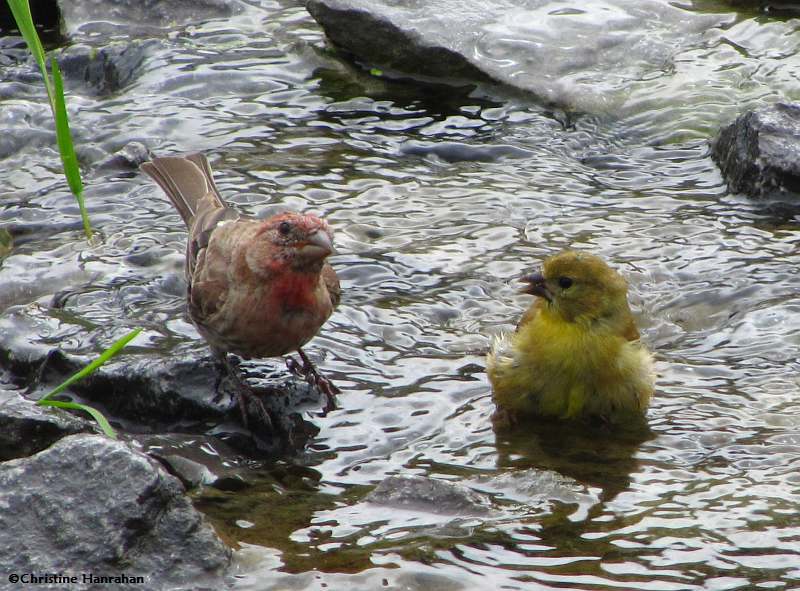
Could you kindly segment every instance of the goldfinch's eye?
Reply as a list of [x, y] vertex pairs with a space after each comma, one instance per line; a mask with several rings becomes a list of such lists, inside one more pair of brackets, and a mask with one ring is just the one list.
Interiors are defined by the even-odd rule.
[[289, 235], [292, 229], [291, 225], [288, 221], [284, 221], [279, 224], [278, 229], [279, 233], [284, 236], [285, 236]]
[[572, 286], [573, 282], [573, 280], [569, 277], [563, 276], [558, 279], [558, 285], [563, 289], [567, 289]]

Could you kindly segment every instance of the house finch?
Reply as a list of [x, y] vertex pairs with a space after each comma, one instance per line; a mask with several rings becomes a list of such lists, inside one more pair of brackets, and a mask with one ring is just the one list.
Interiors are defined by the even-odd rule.
[[542, 271], [525, 277], [522, 292], [538, 297], [522, 317], [514, 333], [496, 337], [487, 356], [487, 371], [497, 409], [493, 419], [500, 426], [516, 423], [522, 415], [566, 419], [599, 419], [617, 426], [629, 422], [641, 424], [655, 386], [651, 355], [639, 341], [639, 335], [627, 301], [627, 284], [624, 278], [598, 257], [590, 254], [567, 250], [545, 260]]
[[[325, 221], [311, 214], [284, 212], [262, 220], [242, 216], [225, 204], [216, 187], [208, 160], [201, 153], [183, 157], [160, 157], [141, 165], [141, 169], [153, 178], [166, 193], [190, 230], [185, 258], [189, 316], [216, 356], [239, 383], [238, 391], [243, 420], [247, 423], [245, 397], [254, 395], [229, 364], [227, 352], [246, 359], [281, 356], [297, 350], [304, 363], [302, 367], [292, 359], [286, 365], [296, 373], [301, 373], [314, 382], [327, 397], [327, 409], [334, 408], [335, 387], [318, 373], [301, 348], [317, 333], [339, 302], [340, 288], [336, 273], [325, 260], [333, 251], [331, 230]], [[270, 422], [262, 404], [257, 402], [263, 419]]]

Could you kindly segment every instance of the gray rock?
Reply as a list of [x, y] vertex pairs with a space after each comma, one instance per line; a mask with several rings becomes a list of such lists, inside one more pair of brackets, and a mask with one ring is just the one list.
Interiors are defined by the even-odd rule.
[[97, 95], [110, 95], [120, 90], [130, 83], [138, 73], [150, 49], [159, 43], [155, 41], [133, 41], [113, 42], [98, 48], [83, 44], [72, 45], [61, 51], [57, 58], [64, 76], [85, 83], [90, 91]]
[[[456, 39], [446, 35], [436, 41], [433, 30], [406, 26], [423, 11], [430, 16], [438, 13], [439, 6], [428, 6], [414, 2], [376, 3], [357, 0], [309, 0], [306, 5], [309, 12], [325, 30], [326, 34], [334, 44], [368, 61], [407, 72], [439, 77], [476, 79], [481, 80], [490, 78], [464, 56]], [[423, 10], [413, 10], [418, 6]]]
[[73, 435], [63, 439], [48, 449], [29, 458], [8, 461], [0, 465], [0, 559], [6, 573], [58, 574], [78, 577], [78, 584], [51, 583], [35, 585], [43, 589], [108, 589], [109, 585], [82, 582], [84, 573], [99, 577], [143, 577], [143, 582], [120, 582], [113, 585], [113, 589], [218, 589], [224, 587], [222, 578], [230, 560], [230, 552], [185, 496], [178, 480], [164, 472], [155, 461], [119, 442], [95, 435]]
[[253, 471], [248, 463], [236, 461], [241, 457], [235, 450], [218, 439], [213, 437], [180, 433], [160, 433], [151, 435], [139, 434], [132, 436], [137, 442], [137, 448], [160, 461], [169, 472], [179, 478], [187, 489], [191, 489], [206, 485], [223, 490], [236, 491], [245, 489], [252, 485]]
[[173, 475], [177, 477], [187, 490], [194, 489], [206, 484], [210, 484], [216, 481], [217, 479], [207, 466], [200, 463], [177, 454], [160, 455], [150, 454], [156, 459]]
[[399, 150], [401, 154], [427, 157], [434, 156], [446, 162], [472, 161], [477, 162], [493, 162], [508, 158], [529, 158], [533, 155], [531, 151], [509, 145], [494, 145], [490, 144], [480, 145], [452, 142], [423, 142], [409, 141], [400, 145]]
[[243, 6], [236, 0], [151, 0], [144, 2], [133, 0], [83, 0], [79, 2], [68, 0], [59, 0], [65, 35], [75, 36], [96, 34], [101, 31], [106, 33], [123, 32], [129, 37], [151, 34], [156, 31], [175, 28], [216, 18], [226, 18], [241, 12]]
[[[306, 383], [290, 376], [282, 363], [276, 367], [269, 362], [244, 364], [242, 370], [253, 374], [248, 383], [259, 393], [272, 424], [265, 426], [254, 403], [248, 406], [248, 429], [243, 428], [240, 409], [232, 394], [236, 385], [226, 377], [221, 379], [220, 370], [203, 346], [181, 346], [157, 355], [131, 355], [127, 349], [86, 378], [77, 382], [65, 393], [66, 397], [98, 407], [111, 420], [121, 425], [122, 431], [177, 431], [217, 436], [244, 453], [258, 455], [281, 453], [303, 445], [308, 438], [316, 434], [316, 427], [303, 419], [300, 413], [307, 407], [319, 407], [322, 395]], [[96, 358], [102, 350], [97, 334], [88, 333], [72, 344], [70, 354], [53, 347], [53, 336], [58, 329], [58, 318], [42, 307], [18, 307], [0, 315], [0, 358], [11, 373], [26, 384], [34, 384], [33, 398], [37, 398]], [[105, 346], [122, 335], [125, 328], [112, 328], [113, 336], [106, 335], [101, 339]], [[54, 297], [70, 300], [69, 294]]]
[[784, 15], [795, 16], [800, 15], [800, 3], [796, 0], [725, 0], [730, 5], [737, 8], [747, 8], [757, 10], [772, 15]]
[[58, 409], [41, 407], [14, 392], [0, 391], [0, 461], [29, 456], [46, 448], [56, 441], [68, 435], [84, 432], [91, 432], [95, 429], [91, 423]]
[[685, 10], [659, 0], [608, 0], [584, 4], [572, 10], [550, 0], [428, 0], [307, 0], [306, 7], [323, 28], [333, 44], [366, 63], [415, 75], [454, 79], [492, 80], [533, 93], [545, 101], [570, 110], [597, 112], [609, 112], [625, 102], [632, 84], [671, 68], [673, 55], [682, 48], [700, 43], [709, 28], [733, 21], [735, 15], [705, 14]]
[[140, 142], [133, 141], [125, 145], [113, 154], [103, 160], [96, 165], [98, 169], [115, 170], [137, 170], [142, 163], [149, 160], [153, 157], [148, 147]]
[[779, 197], [791, 194], [795, 197], [800, 196], [800, 104], [778, 103], [767, 107], [741, 115], [730, 125], [722, 129], [712, 144], [712, 156], [719, 166], [732, 191], [745, 193], [754, 197]]
[[488, 498], [464, 486], [446, 481], [418, 476], [390, 476], [380, 482], [376, 488], [365, 497], [365, 501], [402, 509], [421, 511], [441, 515], [474, 516], [488, 515], [491, 511]]

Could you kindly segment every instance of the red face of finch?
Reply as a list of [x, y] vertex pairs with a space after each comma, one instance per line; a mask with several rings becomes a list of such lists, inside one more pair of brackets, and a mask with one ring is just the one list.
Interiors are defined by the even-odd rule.
[[[233, 353], [245, 358], [277, 357], [297, 350], [306, 361], [301, 347], [315, 335], [339, 302], [340, 290], [336, 274], [325, 259], [333, 252], [331, 229], [325, 221], [311, 214], [281, 213], [264, 220], [244, 217], [227, 206], [215, 186], [209, 164], [203, 155], [196, 154], [184, 157], [162, 157], [143, 164], [141, 168], [163, 188], [189, 228], [186, 262], [188, 309], [190, 318], [218, 356]], [[312, 366], [308, 371], [320, 378]]]

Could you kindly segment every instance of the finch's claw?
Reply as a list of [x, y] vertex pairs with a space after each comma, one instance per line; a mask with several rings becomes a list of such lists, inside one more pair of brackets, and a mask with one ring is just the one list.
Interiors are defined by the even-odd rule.
[[303, 362], [302, 365], [293, 358], [289, 356], [286, 360], [286, 365], [290, 372], [299, 377], [305, 378], [308, 383], [317, 387], [320, 392], [326, 397], [326, 403], [323, 409], [323, 415], [337, 408], [336, 401], [336, 396], [340, 391], [329, 379], [321, 375], [309, 358], [306, 355], [302, 349], [298, 349], [298, 353]]
[[[249, 421], [250, 411], [250, 402], [260, 423], [267, 427], [268, 431], [274, 431], [274, 426], [269, 414], [260, 397], [247, 383], [241, 373], [238, 361], [233, 361], [226, 353], [217, 353], [217, 357], [228, 378], [233, 382], [234, 390], [233, 394], [238, 404], [242, 420], [242, 424], [246, 429], [250, 429]], [[221, 373], [216, 385], [218, 396], [222, 393], [220, 389], [222, 378]]]

